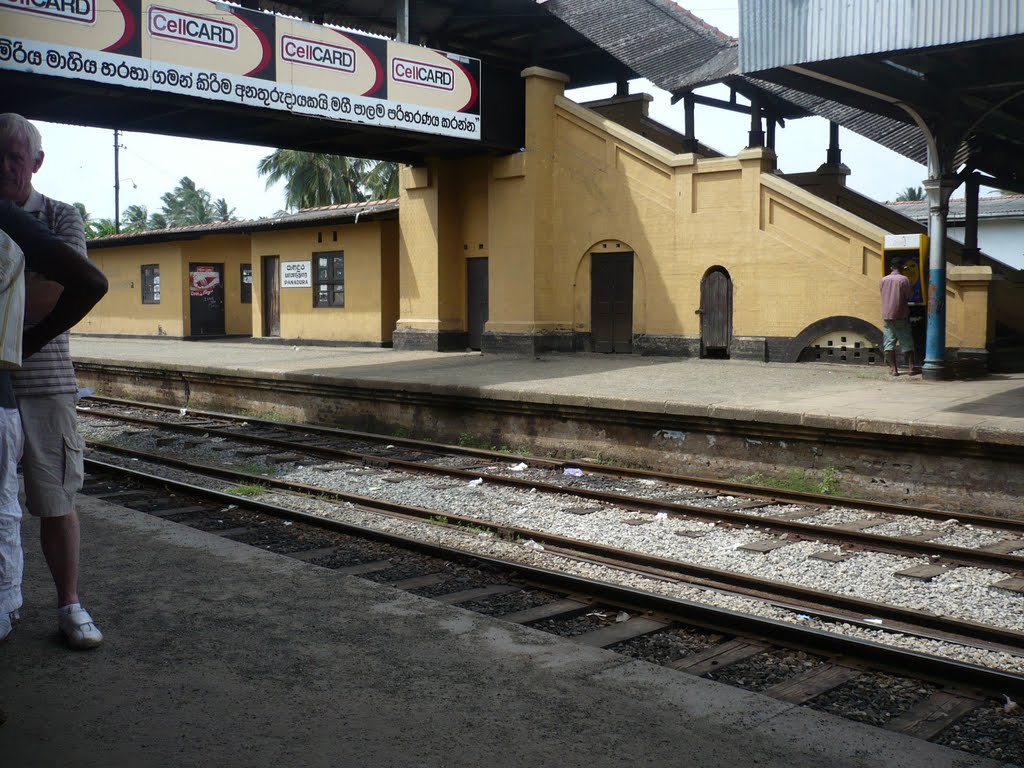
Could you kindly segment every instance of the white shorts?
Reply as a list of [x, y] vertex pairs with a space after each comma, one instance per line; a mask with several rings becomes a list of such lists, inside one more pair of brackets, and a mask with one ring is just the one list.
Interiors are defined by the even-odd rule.
[[21, 506], [18, 500], [18, 487], [17, 466], [22, 450], [22, 432], [18, 410], [13, 408], [0, 408], [0, 614], [9, 613], [19, 609], [22, 604], [21, 586], [23, 575], [23, 555], [20, 524], [22, 515]]
[[25, 438], [22, 465], [25, 487], [26, 510], [32, 515], [42, 517], [58, 517], [67, 515], [74, 510], [74, 495], [82, 488], [84, 473], [84, 441], [78, 432], [75, 393], [17, 398]]

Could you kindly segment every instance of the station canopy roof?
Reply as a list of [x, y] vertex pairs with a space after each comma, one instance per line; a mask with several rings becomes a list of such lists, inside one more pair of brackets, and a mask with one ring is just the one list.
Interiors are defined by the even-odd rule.
[[[519, 97], [519, 71], [534, 65], [568, 74], [571, 88], [646, 78], [678, 99], [700, 86], [723, 83], [748, 99], [757, 98], [769, 114], [782, 120], [819, 115], [922, 164], [927, 156], [924, 134], [903, 111], [816, 81], [770, 72], [745, 75], [740, 70], [738, 42], [670, 0], [416, 0], [411, 3], [410, 42], [481, 59], [492, 77], [484, 80], [483, 118], [515, 123], [515, 105], [499, 103]], [[512, 151], [510, 142], [477, 143], [384, 130], [308, 118], [298, 125], [294, 116], [273, 116], [247, 121], [214, 105], [205, 110], [186, 109], [175, 103], [161, 104], [155, 95], [146, 104], [106, 99], [107, 108], [97, 117], [95, 97], [78, 84], [54, 85], [34, 94], [11, 88], [20, 97], [9, 107], [39, 118], [140, 130], [412, 162], [433, 155]], [[1005, 88], [989, 88], [998, 74], [1019, 79], [1024, 67], [1024, 47], [1019, 39], [1015, 50], [990, 48], [907, 52], [903, 61], [909, 68], [951, 77], [968, 71], [977, 88], [971, 96], [993, 103], [1004, 97]], [[242, 6], [394, 38], [397, 34], [397, 0], [240, 0]], [[974, 147], [975, 166], [991, 174], [1024, 180], [1024, 171], [1014, 165], [1024, 163], [1024, 104], [1006, 106], [992, 122], [1001, 132], [976, 136]], [[881, 69], [873, 62], [854, 62], [866, 72], [898, 81], [892, 67]], [[991, 52], [999, 53], [995, 63], [984, 63]], [[1019, 144], [1005, 138], [1015, 130]]]
[[[708, 24], [672, 0], [419, 0], [412, 5], [411, 41], [441, 50], [477, 57], [493, 65], [517, 71], [533, 65], [568, 74], [572, 88], [644, 78], [678, 98], [701, 86], [722, 82], [748, 99], [755, 97], [780, 120], [819, 115], [924, 164], [927, 149], [920, 129], [896, 116], [874, 114], [816, 95], [818, 88], [802, 91], [740, 74], [737, 40]], [[284, 2], [248, 1], [241, 5], [394, 38], [398, 32], [396, 0], [288, 0]]]

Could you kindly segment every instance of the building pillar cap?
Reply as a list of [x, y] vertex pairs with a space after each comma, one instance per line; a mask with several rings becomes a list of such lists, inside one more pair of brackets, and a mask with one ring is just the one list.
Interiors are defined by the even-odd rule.
[[526, 78], [534, 77], [569, 83], [570, 79], [568, 75], [557, 71], [548, 69], [541, 67], [529, 67], [521, 71], [521, 77]]

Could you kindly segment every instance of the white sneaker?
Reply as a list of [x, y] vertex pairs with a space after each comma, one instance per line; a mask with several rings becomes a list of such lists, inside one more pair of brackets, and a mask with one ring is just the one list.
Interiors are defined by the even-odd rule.
[[59, 630], [63, 633], [71, 647], [77, 649], [88, 649], [98, 647], [103, 642], [103, 635], [89, 613], [77, 603], [60, 609], [59, 614]]

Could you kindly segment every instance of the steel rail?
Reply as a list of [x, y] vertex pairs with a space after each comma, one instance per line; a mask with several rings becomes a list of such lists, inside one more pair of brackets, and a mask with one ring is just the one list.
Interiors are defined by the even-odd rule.
[[[754, 516], [718, 507], [706, 507], [663, 500], [641, 498], [612, 492], [565, 486], [532, 479], [523, 479], [469, 469], [437, 466], [399, 459], [382, 459], [362, 453], [321, 446], [314, 446], [258, 435], [247, 435], [230, 431], [221, 432], [206, 426], [184, 425], [166, 425], [162, 422], [136, 417], [123, 417], [125, 421], [191, 434], [208, 436], [212, 434], [239, 442], [257, 445], [266, 445], [335, 460], [342, 458], [360, 461], [369, 466], [467, 479], [485, 478], [496, 484], [527, 490], [535, 489], [548, 493], [567, 494], [650, 513], [670, 512], [680, 516], [718, 523], [724, 521], [743, 526], [753, 525], [772, 533], [781, 533], [843, 545], [855, 544], [876, 551], [912, 556], [926, 556], [938, 563], [983, 567], [1013, 573], [1024, 571], [1024, 556], [875, 534], [865, 531], [844, 530], [772, 516]], [[945, 515], [943, 519], [969, 520], [971, 516]], [[990, 528], [1000, 524], [998, 518], [984, 518]], [[1024, 526], [1019, 520], [1017, 525], [1008, 525], [1008, 530], [1015, 531]], [[113, 446], [104, 446], [108, 450], [114, 450]]]
[[509, 569], [522, 575], [528, 581], [567, 592], [588, 595], [612, 605], [654, 612], [678, 620], [728, 633], [766, 637], [774, 643], [834, 656], [848, 656], [870, 661], [874, 665], [936, 681], [968, 686], [994, 693], [1024, 697], [1024, 676], [1005, 671], [957, 661], [861, 639], [654, 593], [467, 551], [347, 522], [335, 520], [211, 489], [88, 458], [87, 463], [94, 468], [217, 501], [237, 505], [276, 516], [299, 521], [333, 531], [381, 541], [446, 558]]
[[622, 566], [652, 570], [662, 577], [668, 574], [678, 580], [688, 580], [699, 585], [728, 587], [731, 591], [744, 590], [752, 596], [762, 597], [766, 595], [798, 601], [811, 606], [851, 612], [859, 619], [872, 617], [896, 622], [917, 628], [1000, 645], [1024, 655], [1024, 633], [1013, 630], [907, 609], [752, 576], [736, 572], [710, 568], [681, 561], [579, 540], [522, 527], [496, 524], [435, 509], [427, 509], [318, 487], [292, 483], [222, 468], [195, 465], [184, 460], [113, 447], [99, 446], [99, 450], [105, 450], [158, 464], [172, 466], [200, 475], [214, 476], [247, 484], [258, 484], [287, 492], [311, 495], [357, 505], [371, 511], [383, 510], [422, 520], [435, 520], [440, 517], [463, 525], [489, 529], [499, 536], [511, 539], [532, 539], [543, 545], [557, 547], [577, 553], [612, 559]]
[[[751, 484], [606, 465], [593, 462], [555, 459], [501, 452], [331, 427], [264, 420], [231, 414], [189, 410], [188, 415], [254, 425], [277, 431], [294, 431], [395, 445], [426, 452], [472, 456], [492, 462], [524, 462], [533, 466], [561, 470], [572, 467], [579, 468], [594, 474], [625, 478], [655, 480], [675, 485], [691, 486], [725, 494], [740, 494], [775, 502], [799, 503], [832, 507], [854, 507], [859, 510], [925, 518], [940, 521], [954, 519], [965, 524], [1024, 532], [1024, 520], [956, 512], [947, 512], [933, 508], [779, 489]], [[205, 428], [107, 412], [101, 413], [114, 419], [184, 431], [201, 430]], [[178, 413], [181, 409], [171, 406], [94, 396], [87, 398], [105, 404]], [[281, 447], [293, 449], [302, 444], [281, 441]], [[86, 411], [82, 414], [99, 416], [100, 412]], [[243, 441], [247, 438], [237, 433], [229, 433]], [[355, 457], [365, 458], [363, 454], [349, 452]], [[308, 446], [303, 449], [312, 452], [315, 446]], [[253, 441], [262, 439], [254, 435]]]

